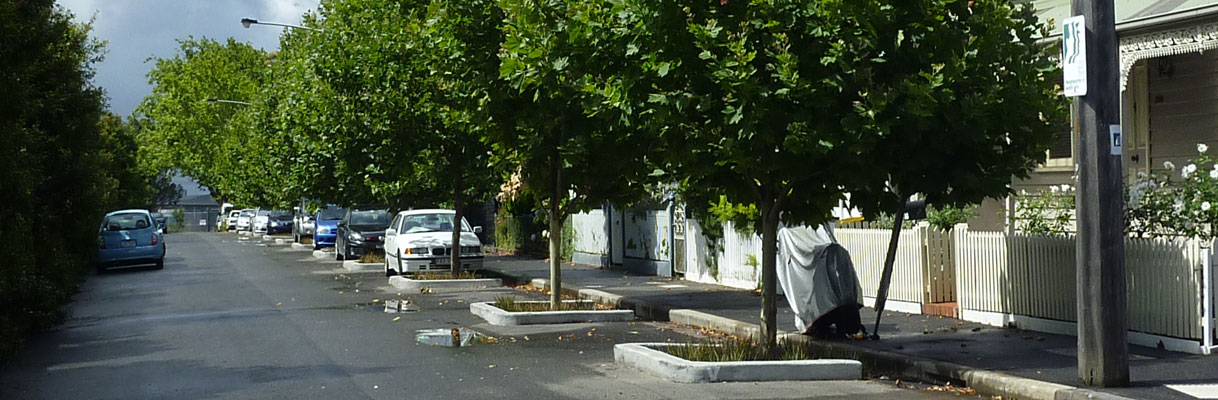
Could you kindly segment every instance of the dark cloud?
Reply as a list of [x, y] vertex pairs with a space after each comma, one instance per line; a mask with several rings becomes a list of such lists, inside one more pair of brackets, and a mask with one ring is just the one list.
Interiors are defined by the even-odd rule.
[[278, 49], [279, 27], [256, 26], [246, 29], [239, 22], [241, 18], [248, 17], [262, 20], [295, 24], [300, 22], [302, 13], [317, 9], [319, 0], [270, 0], [266, 1], [214, 0], [59, 0], [60, 4], [76, 15], [78, 22], [93, 19], [94, 37], [108, 42], [105, 60], [98, 65], [95, 83], [105, 89], [110, 99], [110, 110], [126, 117], [151, 90], [145, 75], [152, 66], [145, 61], [151, 57], [172, 57], [179, 48], [176, 40], [193, 36], [197, 38], [207, 37], [221, 40], [231, 37], [268, 50]]

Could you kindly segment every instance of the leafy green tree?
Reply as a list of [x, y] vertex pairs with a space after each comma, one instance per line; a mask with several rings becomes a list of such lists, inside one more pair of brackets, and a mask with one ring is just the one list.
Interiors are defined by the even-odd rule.
[[419, 53], [417, 57], [409, 57], [412, 73], [421, 77], [416, 93], [425, 99], [418, 104], [429, 128], [420, 134], [421, 144], [418, 156], [414, 158], [417, 183], [437, 182], [436, 195], [450, 199], [456, 213], [453, 222], [451, 266], [455, 269], [460, 268], [460, 237], [464, 206], [468, 199], [485, 199], [492, 193], [497, 177], [494, 172], [490, 148], [484, 139], [493, 135], [489, 133], [503, 128], [502, 123], [512, 123], [507, 108], [509, 101], [506, 85], [499, 78], [500, 63], [497, 53], [504, 38], [498, 26], [504, 15], [494, 0], [472, 0], [456, 2], [433, 0], [409, 28], [407, 36]]
[[204, 38], [180, 40], [179, 54], [171, 58], [158, 58], [148, 76], [153, 89], [138, 107], [135, 113], [140, 122], [139, 140], [146, 153], [146, 165], [156, 170], [175, 170], [196, 180], [225, 201], [230, 193], [242, 193], [237, 187], [248, 188], [257, 172], [243, 168], [244, 158], [251, 149], [247, 140], [259, 134], [238, 129], [236, 116], [249, 111], [242, 105], [208, 100], [252, 101], [262, 84], [268, 58], [265, 52], [230, 38], [224, 43]]
[[852, 50], [836, 45], [839, 35], [849, 35], [843, 28], [830, 26], [819, 3], [808, 1], [729, 2], [686, 8], [674, 3], [650, 4], [643, 2], [632, 3], [654, 38], [640, 57], [656, 67], [643, 69], [660, 78], [646, 104], [664, 124], [655, 124], [668, 147], [666, 170], [679, 180], [692, 199], [720, 198], [719, 204], [753, 205], [759, 214], [756, 228], [763, 238], [761, 266], [763, 344], [772, 349], [775, 343], [777, 230], [780, 222], [816, 224], [825, 221], [845, 190], [842, 183], [865, 178], [864, 152], [873, 141], [851, 129], [863, 124], [866, 112], [855, 107], [861, 88], [854, 86], [843, 66], [858, 61]]
[[12, 354], [25, 335], [55, 323], [59, 307], [69, 300], [85, 270], [96, 260], [96, 247], [82, 244], [95, 243], [102, 214], [114, 207], [138, 204], [139, 180], [129, 161], [131, 146], [114, 117], [102, 115], [106, 107], [103, 92], [91, 83], [94, 73], [93, 64], [100, 60], [102, 44], [89, 37], [91, 26], [72, 22], [72, 16], [49, 0], [0, 1], [0, 144], [0, 222], [0, 259], [5, 260], [0, 265], [0, 357]]
[[[970, 10], [968, 1], [927, 0], [909, 4], [823, 0], [726, 1], [689, 8], [673, 2], [630, 2], [654, 36], [641, 56], [661, 79], [647, 101], [655, 116], [668, 123], [661, 126], [669, 154], [668, 169], [695, 193], [721, 194], [732, 204], [754, 204], [759, 211], [758, 227], [763, 239], [762, 270], [762, 342], [772, 349], [776, 331], [776, 235], [780, 222], [816, 225], [829, 219], [829, 212], [846, 193], [866, 210], [891, 210], [905, 199], [877, 201], [891, 182], [912, 193], [924, 192], [934, 203], [957, 204], [979, 200], [1024, 168], [1030, 168], [1033, 150], [1042, 150], [1045, 121], [1040, 114], [1053, 111], [1041, 80], [1040, 48], [1033, 51], [1024, 36], [1035, 30], [1035, 20], [1012, 12], [1008, 2], [993, 2]], [[941, 165], [931, 160], [982, 162], [982, 166], [962, 165], [940, 181]], [[1003, 108], [1002, 116], [990, 111]]]
[[626, 78], [641, 39], [647, 33], [631, 28], [629, 19], [618, 13], [625, 10], [620, 2], [604, 0], [500, 0], [499, 4], [506, 14], [503, 30], [505, 38], [501, 52], [501, 75], [523, 99], [512, 104], [516, 111], [514, 128], [491, 138], [493, 151], [511, 165], [518, 166], [523, 184], [519, 191], [523, 198], [536, 200], [534, 205], [547, 210], [552, 291], [551, 306], [557, 308], [561, 300], [561, 234], [565, 220], [572, 213], [599, 207], [606, 202], [629, 204], [643, 196], [643, 183], [653, 179], [650, 155], [657, 154], [659, 148], [648, 132], [631, 125], [629, 95], [644, 89]]
[[1055, 126], [1065, 119], [1066, 101], [1056, 95], [1055, 78], [1058, 72], [1050, 57], [1055, 48], [1036, 43], [1049, 32], [1046, 25], [1040, 24], [1028, 2], [1017, 6], [1007, 1], [977, 2], [945, 0], [925, 0], [913, 2], [842, 2], [832, 5], [830, 25], [859, 27], [839, 41], [859, 55], [859, 62], [849, 66], [850, 78], [866, 90], [857, 104], [869, 114], [861, 132], [879, 140], [865, 152], [874, 173], [869, 180], [847, 183], [852, 193], [851, 203], [871, 215], [882, 212], [894, 214], [895, 220], [877, 296], [877, 329], [886, 299], [906, 203], [915, 193], [939, 208], [979, 204], [983, 199], [1008, 195], [1011, 178], [1025, 178], [1043, 158], [1054, 137]]

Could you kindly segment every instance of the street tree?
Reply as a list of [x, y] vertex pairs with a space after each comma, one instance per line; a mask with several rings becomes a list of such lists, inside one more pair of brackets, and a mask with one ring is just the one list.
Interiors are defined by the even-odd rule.
[[[657, 75], [664, 76], [646, 103], [665, 124], [658, 124], [668, 149], [668, 170], [695, 193], [722, 195], [729, 203], [756, 206], [762, 241], [762, 343], [771, 350], [776, 342], [776, 248], [779, 223], [817, 225], [829, 219], [829, 212], [848, 193], [868, 210], [892, 210], [905, 199], [866, 203], [894, 183], [913, 191], [943, 188], [932, 199], [958, 205], [994, 192], [976, 193], [977, 189], [990, 189], [1028, 165], [1032, 150], [1042, 149], [1047, 103], [1039, 69], [1027, 66], [1039, 60], [1023, 38], [1035, 24], [1003, 2], [970, 8], [971, 1], [927, 0], [915, 4], [824, 0], [724, 1], [697, 7], [682, 6], [674, 2], [630, 2], [654, 36], [643, 53]], [[956, 159], [965, 164], [989, 156], [1009, 162], [996, 167], [988, 159], [982, 166], [963, 165], [940, 185], [911, 183], [943, 172], [931, 160]], [[977, 114], [979, 106], [987, 111], [1004, 109], [1006, 113]], [[1004, 70], [1002, 61], [1014, 65]]]
[[870, 114], [860, 133], [879, 139], [865, 153], [874, 173], [869, 180], [850, 183], [851, 203], [869, 215], [884, 213], [895, 217], [877, 295], [876, 330], [882, 315], [899, 240], [906, 203], [914, 195], [937, 207], [967, 206], [1010, 194], [1010, 180], [1025, 177], [1044, 157], [1055, 136], [1055, 128], [1065, 121], [1067, 102], [1057, 94], [1056, 78], [1060, 72], [1051, 58], [1056, 48], [1036, 43], [1048, 34], [1048, 26], [1039, 22], [1029, 3], [928, 0], [913, 2], [842, 2], [834, 5], [829, 25], [861, 27], [840, 40], [843, 46], [858, 53], [860, 62], [852, 67], [850, 78], [867, 91], [858, 104]]
[[455, 272], [460, 269], [462, 217], [467, 200], [485, 200], [497, 186], [488, 138], [506, 122], [510, 123], [506, 85], [499, 77], [500, 62], [497, 54], [504, 37], [498, 27], [503, 18], [503, 13], [494, 0], [472, 0], [457, 2], [432, 0], [407, 28], [406, 39], [418, 53], [405, 58], [412, 74], [418, 75], [419, 86], [412, 89], [422, 98], [419, 111], [427, 129], [420, 132], [418, 156], [414, 158], [416, 185], [434, 189], [436, 197], [450, 201], [455, 213], [453, 224], [451, 265]]
[[500, 0], [499, 4], [505, 14], [503, 29], [504, 39], [501, 51], [501, 75], [521, 100], [512, 103], [515, 117], [511, 128], [492, 132], [491, 145], [495, 154], [518, 171], [520, 198], [533, 200], [533, 206], [545, 209], [548, 220], [549, 257], [551, 277], [551, 308], [558, 309], [561, 304], [561, 277], [562, 233], [565, 220], [570, 214], [601, 206], [605, 203], [630, 204], [644, 194], [644, 183], [652, 179], [652, 155], [658, 154], [659, 148], [648, 132], [632, 124], [629, 94], [643, 89], [627, 78], [638, 42], [647, 33], [633, 28], [620, 12], [626, 10], [620, 2], [601, 0]]

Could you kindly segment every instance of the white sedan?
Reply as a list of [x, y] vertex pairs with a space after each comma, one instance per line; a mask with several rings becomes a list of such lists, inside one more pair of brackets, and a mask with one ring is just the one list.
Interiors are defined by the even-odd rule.
[[[385, 271], [386, 275], [404, 274], [431, 271], [451, 271], [450, 259], [452, 244], [453, 221], [455, 214], [454, 210], [430, 209], [405, 211], [397, 214], [386, 231], [384, 247], [386, 258]], [[483, 260], [481, 243], [476, 234], [481, 232], [481, 227], [471, 227], [463, 217], [461, 222], [460, 257], [462, 270], [476, 270], [482, 268]]]

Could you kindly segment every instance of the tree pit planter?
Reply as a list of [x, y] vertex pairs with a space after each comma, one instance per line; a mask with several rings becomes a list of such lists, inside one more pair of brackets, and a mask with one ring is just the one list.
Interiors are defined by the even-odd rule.
[[[351, 272], [378, 272], [384, 270], [384, 263], [363, 263], [356, 260], [347, 260], [342, 263], [343, 268]], [[334, 253], [326, 253], [330, 255]]]
[[857, 380], [862, 378], [862, 363], [856, 360], [836, 359], [765, 361], [740, 361], [718, 362], [691, 361], [669, 354], [657, 348], [672, 346], [685, 346], [689, 344], [665, 343], [627, 343], [615, 345], [614, 351], [615, 361], [619, 364], [630, 366], [671, 381], [685, 383], [804, 380]]
[[494, 278], [454, 279], [412, 279], [407, 276], [393, 276], [389, 278], [389, 284], [394, 287], [403, 291], [416, 292], [426, 289], [441, 290], [475, 289], [493, 287], [499, 287], [503, 286], [502, 279]]
[[[575, 310], [527, 312], [512, 312], [501, 309], [490, 302], [480, 302], [470, 304], [471, 313], [482, 318], [492, 325], [503, 326], [574, 323], [595, 322], [622, 322], [635, 320], [634, 310]], [[564, 300], [565, 303], [573, 303], [577, 302], [591, 304], [595, 304], [595, 302], [583, 300]], [[548, 301], [521, 301], [520, 303], [531, 303], [548, 304]]]
[[311, 244], [299, 243], [292, 243], [291, 246], [292, 249], [305, 250], [312, 250], [313, 246]]

